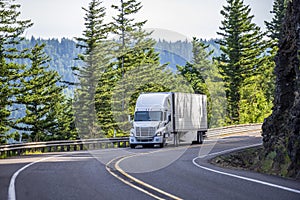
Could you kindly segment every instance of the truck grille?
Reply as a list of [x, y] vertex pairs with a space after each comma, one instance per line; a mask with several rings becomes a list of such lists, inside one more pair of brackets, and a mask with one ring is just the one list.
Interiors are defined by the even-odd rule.
[[136, 127], [136, 136], [139, 137], [153, 137], [155, 134], [156, 128], [154, 127]]

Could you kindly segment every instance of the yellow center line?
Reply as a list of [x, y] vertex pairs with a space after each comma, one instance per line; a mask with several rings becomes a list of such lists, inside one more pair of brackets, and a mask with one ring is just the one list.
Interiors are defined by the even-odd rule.
[[[118, 171], [128, 178], [141, 185], [157, 192], [164, 195], [169, 197], [173, 199], [181, 200], [182, 198], [176, 196], [162, 190], [144, 182], [130, 175], [120, 168], [119, 164], [124, 160], [128, 158], [129, 158], [141, 155], [149, 154], [154, 153], [154, 152], [150, 152], [148, 153], [144, 153], [137, 155], [132, 155], [124, 157], [118, 161], [116, 162], [115, 167]], [[155, 152], [159, 152], [160, 151], [155, 151]]]

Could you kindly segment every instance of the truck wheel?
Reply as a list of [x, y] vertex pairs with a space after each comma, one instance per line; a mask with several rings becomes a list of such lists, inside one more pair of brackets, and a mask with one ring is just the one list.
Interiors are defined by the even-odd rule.
[[130, 144], [130, 148], [133, 149], [137, 146], [133, 144]]
[[198, 131], [200, 132], [197, 132], [197, 143], [199, 144], [203, 144], [203, 135], [204, 135], [202, 131]]
[[159, 146], [159, 148], [163, 148], [164, 147], [164, 143], [160, 143]]
[[203, 144], [203, 133], [201, 130], [199, 133], [198, 131], [197, 140], [199, 141], [196, 141], [200, 144]]

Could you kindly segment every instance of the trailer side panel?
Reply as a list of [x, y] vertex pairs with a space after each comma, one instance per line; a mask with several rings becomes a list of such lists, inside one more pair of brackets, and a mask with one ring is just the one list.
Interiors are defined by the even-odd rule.
[[173, 106], [173, 117], [175, 124], [173, 127], [173, 132], [199, 131], [207, 131], [207, 112], [206, 97], [205, 95], [197, 94], [177, 93], [173, 93], [173, 97], [174, 97], [173, 101], [174, 105]]

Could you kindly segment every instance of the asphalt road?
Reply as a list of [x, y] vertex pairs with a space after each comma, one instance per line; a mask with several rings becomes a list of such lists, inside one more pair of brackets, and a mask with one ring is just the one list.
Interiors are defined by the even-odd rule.
[[[224, 169], [208, 164], [207, 160], [216, 154], [236, 148], [260, 143], [261, 138], [252, 136], [239, 136], [216, 140], [207, 140], [203, 145], [193, 146], [170, 147], [161, 149], [155, 148], [98, 150], [81, 152], [57, 154], [47, 154], [39, 156], [31, 156], [0, 160], [0, 199], [16, 199], [20, 200], [51, 199], [146, 199], [223, 199], [289, 199], [300, 199], [300, 182], [251, 172]], [[10, 185], [12, 181], [16, 183]]]

